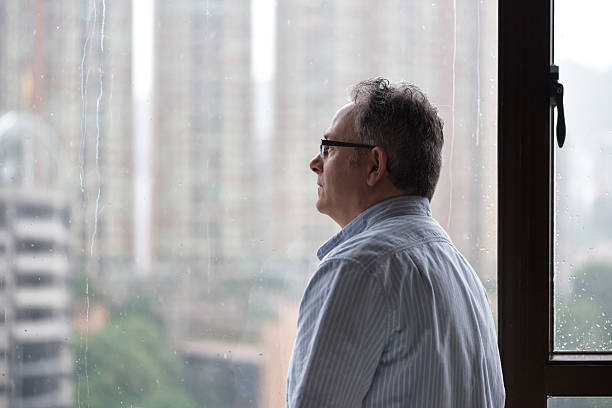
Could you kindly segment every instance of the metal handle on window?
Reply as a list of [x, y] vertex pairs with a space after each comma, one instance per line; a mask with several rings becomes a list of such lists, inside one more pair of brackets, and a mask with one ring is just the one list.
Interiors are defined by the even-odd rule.
[[556, 130], [558, 144], [560, 148], [563, 146], [566, 135], [566, 128], [563, 104], [563, 100], [564, 88], [562, 84], [558, 82], [559, 76], [559, 67], [551, 64], [549, 72], [549, 89], [550, 105], [554, 108], [556, 106], [558, 110], [558, 114]]

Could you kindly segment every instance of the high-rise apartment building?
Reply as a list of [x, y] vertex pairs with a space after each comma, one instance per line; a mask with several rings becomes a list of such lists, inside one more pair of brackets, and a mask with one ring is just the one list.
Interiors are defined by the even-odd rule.
[[216, 263], [231, 262], [243, 246], [249, 226], [240, 221], [249, 216], [251, 210], [247, 198], [252, 184], [249, 176], [251, 133], [250, 104], [250, 9], [242, 5], [217, 0], [204, 3], [195, 1], [184, 2], [180, 8], [165, 2], [156, 2], [155, 47], [155, 112], [154, 151], [152, 158], [154, 165], [154, 224], [155, 232], [154, 257], [162, 264], [170, 260], [197, 260], [214, 258]]
[[[250, 50], [250, 9], [239, 2], [215, 0], [204, 3], [195, 1], [182, 2], [180, 7], [166, 2], [155, 2], [155, 113], [151, 160], [153, 164], [153, 257], [156, 274], [170, 277], [174, 282], [170, 296], [180, 312], [173, 312], [173, 335], [200, 336], [214, 327], [221, 331], [235, 327], [235, 313], [242, 314], [239, 309], [223, 311], [217, 300], [219, 296], [228, 298], [237, 295], [228, 282], [244, 280], [254, 268], [253, 235], [254, 204], [251, 200], [255, 186], [252, 165]], [[228, 304], [245, 302], [247, 293], [242, 293]]]
[[0, 158], [3, 168], [0, 180], [0, 277], [2, 284], [0, 303], [3, 308], [0, 345], [4, 380], [0, 388], [0, 406], [41, 408], [48, 407], [72, 407], [72, 370], [70, 317], [73, 313], [68, 281], [71, 264], [70, 207], [61, 192], [56, 189], [58, 156], [53, 132], [43, 121], [33, 115], [11, 112], [0, 117]]

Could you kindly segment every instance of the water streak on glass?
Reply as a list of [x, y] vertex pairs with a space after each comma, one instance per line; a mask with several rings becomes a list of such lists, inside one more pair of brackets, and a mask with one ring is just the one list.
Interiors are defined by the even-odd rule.
[[93, 256], [94, 246], [98, 225], [98, 218], [100, 209], [101, 187], [100, 164], [99, 160], [100, 156], [100, 105], [103, 97], [104, 81], [103, 83], [104, 71], [104, 27], [106, 15], [106, 7], [105, 0], [102, 0], [102, 16], [100, 26], [100, 54], [98, 71], [99, 77], [99, 91], [96, 103], [96, 142], [95, 161], [97, 185], [97, 194], [94, 215], [94, 223], [93, 230], [90, 242], [90, 256]]
[[[207, 277], [206, 284], [207, 292], [210, 296], [211, 286], [211, 280], [212, 258], [212, 250], [210, 228], [210, 222], [206, 222], [206, 235], [207, 257], [207, 262], [206, 271]], [[207, 205], [205, 208], [205, 216], [206, 220], [210, 220], [210, 211]], [[207, 159], [205, 168], [208, 173], [210, 168], [209, 163], [210, 165], [210, 159]], [[208, 14], [208, 8], [207, 11]]]
[[[86, 212], [88, 198], [87, 197], [85, 176], [86, 168], [87, 140], [88, 104], [88, 96], [87, 94], [90, 70], [88, 66], [89, 58], [88, 58], [92, 48], [92, 39], [97, 21], [97, 8], [95, 0], [88, 4], [88, 17], [86, 21], [86, 26], [88, 27], [87, 34], [83, 47], [83, 55], [81, 65], [81, 88], [82, 108], [81, 123], [82, 133], [80, 178], [81, 192], [83, 196], [83, 207]], [[88, 367], [89, 329], [90, 297], [89, 296], [89, 275], [86, 271], [85, 294], [85, 332], [84, 339], [85, 345], [83, 353], [83, 368], [85, 376], [87, 395], [87, 403], [89, 408], [90, 394]], [[80, 383], [81, 379], [79, 375], [77, 378], [77, 405], [81, 407]], [[81, 343], [84, 337], [81, 333]]]
[[88, 58], [88, 53], [91, 48], [90, 42], [95, 28], [95, 16], [92, 17], [95, 8], [90, 6], [87, 21], [86, 19], [87, 34], [84, 42], [81, 63], [81, 98], [82, 102], [81, 119], [81, 139], [82, 139], [80, 155], [80, 181], [81, 191], [83, 195], [83, 202], [86, 202], [85, 191], [85, 184], [86, 184], [84, 175], [85, 171], [85, 167], [87, 139], [86, 140], [87, 130], [87, 93], [89, 74], [89, 70], [87, 66]]
[[480, 69], [481, 59], [480, 61], [481, 43], [481, 0], [477, 1], [477, 14], [476, 23], [477, 27], [476, 56], [476, 101], [477, 107], [476, 112], [475, 131], [475, 142], [476, 146], [479, 146], [480, 136], [480, 132], [482, 116], [481, 105], [481, 80], [480, 76], [481, 74]]
[[455, 137], [455, 112], [456, 90], [456, 68], [457, 46], [457, 17], [456, 0], [453, 0], [452, 8], [453, 18], [453, 44], [452, 67], [452, 86], [451, 109], [452, 112], [451, 119], [452, 124], [450, 140], [450, 150], [448, 163], [449, 187], [448, 206], [446, 228], [450, 228], [451, 223], [451, 219], [453, 212], [452, 208], [453, 200], [453, 161]]
[[[94, 223], [90, 243], [90, 257], [94, 260], [94, 245], [98, 227], [98, 223], [99, 209], [101, 194], [100, 155], [100, 104], [103, 97], [104, 81], [103, 83], [104, 68], [103, 64], [104, 60], [104, 28], [106, 16], [106, 5], [105, 0], [101, 0], [102, 4], [102, 14], [100, 24], [100, 45], [98, 74], [99, 76], [99, 91], [96, 102], [96, 140], [95, 163], [97, 186], [97, 194], [94, 215]], [[87, 276], [86, 283], [86, 340], [84, 356], [85, 366], [85, 375], [87, 384], [88, 398], [87, 405], [89, 408], [91, 403], [90, 396], [89, 379], [87, 355], [88, 351], [89, 324], [90, 306], [89, 281]], [[95, 22], [97, 11], [97, 5], [94, 5], [94, 20]]]

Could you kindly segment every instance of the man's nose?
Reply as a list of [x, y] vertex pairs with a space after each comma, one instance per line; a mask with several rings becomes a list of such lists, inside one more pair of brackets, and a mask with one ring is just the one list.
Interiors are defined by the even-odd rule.
[[318, 174], [322, 171], [322, 161], [321, 156], [317, 154], [309, 163], [310, 169], [314, 172]]

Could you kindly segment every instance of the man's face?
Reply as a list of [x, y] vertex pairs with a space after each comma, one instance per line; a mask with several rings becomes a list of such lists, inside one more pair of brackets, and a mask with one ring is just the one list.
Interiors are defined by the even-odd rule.
[[[322, 155], [315, 156], [310, 163], [311, 170], [317, 174], [318, 198], [316, 205], [318, 211], [329, 216], [342, 227], [360, 213], [360, 200], [366, 188], [367, 169], [365, 163], [351, 163], [350, 159], [354, 152], [355, 147], [347, 147], [325, 146], [326, 152]], [[359, 142], [355, 134], [353, 109], [355, 104], [349, 103], [338, 110], [332, 120], [331, 126], [325, 134], [324, 138], [335, 141], [352, 142]]]

